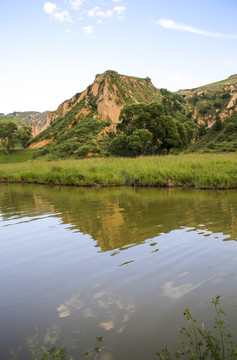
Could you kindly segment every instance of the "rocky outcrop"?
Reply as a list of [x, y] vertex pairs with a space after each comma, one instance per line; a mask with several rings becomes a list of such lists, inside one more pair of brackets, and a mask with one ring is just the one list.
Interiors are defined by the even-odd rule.
[[[142, 102], [149, 103], [153, 101], [157, 101], [161, 99], [161, 95], [159, 90], [155, 88], [149, 78], [144, 79], [140, 78], [129, 77], [124, 75], [120, 75], [114, 71], [106, 71], [105, 73], [96, 75], [94, 82], [84, 91], [75, 95], [70, 99], [63, 102], [56, 111], [48, 112], [47, 119], [44, 129], [48, 128], [57, 119], [65, 117], [72, 109], [73, 113], [74, 119], [79, 121], [90, 113], [92, 118], [96, 120], [97, 118], [101, 120], [110, 121], [111, 125], [106, 127], [99, 136], [109, 130], [115, 130], [119, 119], [120, 112], [126, 103], [137, 103]], [[41, 139], [37, 142], [37, 147], [45, 146]], [[37, 134], [37, 129], [34, 133]]]
[[237, 75], [232, 75], [228, 79], [198, 88], [187, 90], [180, 90], [179, 92], [189, 104], [189, 108], [193, 115], [193, 117], [197, 123], [203, 123], [210, 127], [214, 124], [218, 116], [222, 122], [231, 117], [237, 110]]

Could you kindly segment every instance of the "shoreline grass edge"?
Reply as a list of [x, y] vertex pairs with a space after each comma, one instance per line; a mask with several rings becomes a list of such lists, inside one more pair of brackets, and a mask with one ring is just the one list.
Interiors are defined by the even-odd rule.
[[162, 156], [154, 156], [131, 158], [95, 158], [75, 160], [71, 159], [52, 161], [29, 161], [22, 163], [0, 164], [0, 183], [31, 183], [47, 185], [62, 185], [90, 187], [97, 186], [103, 187], [122, 186], [151, 187], [181, 187], [203, 189], [237, 189], [237, 153], [227, 153], [225, 154], [193, 154]]

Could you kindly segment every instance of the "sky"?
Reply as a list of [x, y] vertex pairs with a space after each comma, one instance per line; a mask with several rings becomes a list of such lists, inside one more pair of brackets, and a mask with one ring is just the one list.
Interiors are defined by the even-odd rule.
[[150, 77], [156, 88], [165, 88], [171, 91], [196, 87], [224, 79], [237, 73], [237, 0], [64, 0], [0, 0], [0, 113], [8, 114], [17, 111], [38, 111], [55, 110], [63, 101], [84, 90], [94, 81], [95, 75], [108, 70], [114, 70], [121, 74], [142, 77]]

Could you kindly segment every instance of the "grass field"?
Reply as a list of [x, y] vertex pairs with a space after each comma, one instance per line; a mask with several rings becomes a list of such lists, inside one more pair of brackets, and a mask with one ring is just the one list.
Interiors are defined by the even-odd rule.
[[0, 150], [0, 167], [1, 165], [1, 164], [20, 163], [25, 162], [31, 159], [33, 155], [37, 150], [33, 149], [13, 149], [15, 150], [10, 150], [10, 154], [8, 155], [6, 155], [6, 151], [4, 150]]
[[237, 188], [237, 153], [223, 154], [190, 154], [175, 156], [162, 156], [130, 158], [107, 158], [75, 160], [70, 159], [50, 162], [42, 161], [29, 161], [24, 163], [14, 164], [6, 164], [0, 165], [0, 182], [12, 182], [64, 185], [89, 186], [136, 186], [147, 187], [149, 186], [162, 187], [170, 186], [215, 189], [222, 189]]

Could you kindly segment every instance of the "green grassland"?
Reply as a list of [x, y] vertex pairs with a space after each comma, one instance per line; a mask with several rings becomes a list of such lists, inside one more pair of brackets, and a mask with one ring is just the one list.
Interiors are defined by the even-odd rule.
[[157, 156], [130, 158], [105, 158], [76, 160], [42, 161], [30, 161], [18, 164], [6, 164], [0, 165], [0, 182], [11, 182], [64, 185], [87, 186], [114, 186], [167, 187], [173, 186], [178, 187], [189, 187], [203, 189], [224, 189], [237, 188], [237, 153], [229, 153], [227, 154], [190, 154], [175, 156]]
[[6, 151], [4, 150], [0, 150], [0, 166], [1, 168], [1, 164], [5, 164], [22, 163], [32, 159], [33, 154], [34, 154], [38, 151], [35, 149], [11, 149], [9, 155], [6, 155]]
[[[237, 84], [237, 76], [236, 74], [231, 76], [226, 79], [209, 84], [195, 88], [194, 88], [189, 91], [194, 91], [194, 92], [198, 90], [198, 91], [203, 90], [217, 90], [221, 88], [219, 87], [223, 87], [229, 85], [233, 85]], [[181, 93], [184, 90], [180, 90]]]

